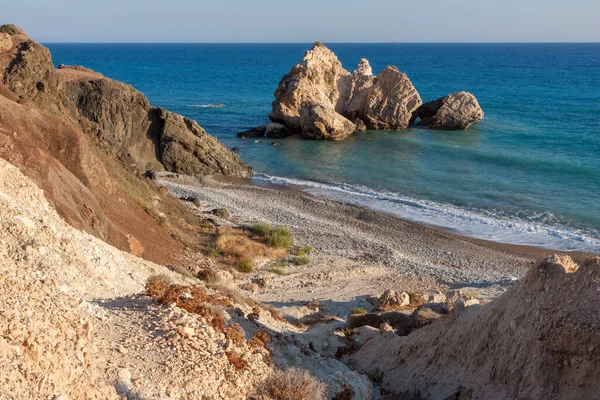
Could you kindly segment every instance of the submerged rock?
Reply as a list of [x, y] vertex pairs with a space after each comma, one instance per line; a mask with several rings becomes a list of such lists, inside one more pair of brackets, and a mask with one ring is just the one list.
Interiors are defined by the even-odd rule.
[[421, 119], [420, 124], [438, 130], [464, 130], [483, 119], [484, 113], [474, 95], [464, 91], [451, 94], [437, 100], [423, 104], [414, 115]]
[[273, 138], [283, 138], [289, 136], [293, 134], [293, 132], [288, 129], [285, 125], [278, 123], [271, 123], [266, 126], [265, 133], [266, 137]]
[[237, 135], [238, 137], [247, 138], [261, 137], [265, 136], [265, 132], [267, 127], [266, 125], [260, 125], [262, 126], [255, 127], [242, 132], [238, 132]]

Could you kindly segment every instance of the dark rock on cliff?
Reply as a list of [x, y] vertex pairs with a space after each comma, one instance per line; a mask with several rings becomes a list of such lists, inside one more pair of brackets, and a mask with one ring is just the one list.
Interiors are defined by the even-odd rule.
[[43, 110], [51, 112], [64, 120], [69, 120], [78, 124], [85, 133], [97, 139], [102, 150], [125, 164], [127, 168], [142, 171], [149, 169], [156, 170], [166, 169], [172, 172], [195, 174], [215, 174], [245, 176], [251, 175], [251, 168], [242, 162], [238, 156], [223, 145], [215, 138], [209, 135], [197, 124], [182, 117], [151, 106], [144, 95], [129, 85], [112, 80], [81, 66], [65, 66], [55, 71], [50, 53], [47, 48], [30, 39], [19, 29], [13, 26], [2, 26], [0, 34], [9, 35], [13, 47], [7, 52], [0, 54], [0, 66], [5, 66], [3, 83], [18, 96], [32, 101]]
[[190, 175], [197, 175], [220, 174], [246, 177], [251, 175], [251, 168], [240, 161], [239, 156], [224, 146], [214, 137], [210, 135], [194, 121], [160, 108], [158, 113], [161, 129], [159, 134], [160, 140], [160, 159], [167, 170]]

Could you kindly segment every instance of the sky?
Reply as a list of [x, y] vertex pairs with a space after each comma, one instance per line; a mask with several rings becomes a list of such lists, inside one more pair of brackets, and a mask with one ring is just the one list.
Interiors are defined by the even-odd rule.
[[316, 41], [331, 42], [600, 42], [600, 0], [435, 0], [431, 1], [379, 0], [305, 0], [293, 2], [278, 0], [19, 0], [3, 2], [0, 23], [12, 23], [18, 25], [39, 42], [296, 42], [306, 43]]

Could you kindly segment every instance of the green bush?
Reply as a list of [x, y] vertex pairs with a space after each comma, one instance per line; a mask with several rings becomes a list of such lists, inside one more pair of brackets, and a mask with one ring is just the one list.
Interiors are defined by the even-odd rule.
[[275, 227], [271, 232], [267, 240], [266, 244], [271, 247], [278, 248], [285, 248], [290, 247], [293, 243], [293, 236], [292, 232], [285, 228], [281, 227]]
[[301, 256], [311, 254], [313, 250], [313, 248], [309, 246], [299, 246], [294, 249], [294, 255], [297, 256]]
[[253, 271], [253, 263], [251, 260], [247, 259], [239, 259], [237, 263], [237, 270], [244, 273], [249, 273]]
[[205, 247], [204, 251], [206, 254], [207, 255], [213, 257], [217, 257], [222, 256], [223, 252], [217, 246], [213, 245], [209, 245]]
[[254, 225], [250, 227], [250, 231], [255, 234], [258, 235], [262, 236], [266, 236], [271, 233], [273, 229], [271, 226], [265, 223], [260, 223]]
[[294, 257], [294, 264], [300, 266], [304, 265], [308, 265], [311, 261], [309, 257], [305, 256], [300, 256], [298, 257]]
[[354, 307], [351, 311], [351, 315], [362, 315], [367, 314], [367, 310], [361, 307]]

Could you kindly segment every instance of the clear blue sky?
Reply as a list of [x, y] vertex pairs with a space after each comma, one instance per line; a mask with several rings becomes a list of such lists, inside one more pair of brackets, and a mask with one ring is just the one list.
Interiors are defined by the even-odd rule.
[[439, 0], [435, 1], [371, 0], [298, 0], [291, 2], [278, 0], [17, 0], [4, 2], [1, 8], [0, 23], [13, 23], [23, 27], [31, 37], [42, 42], [312, 42], [318, 40], [325, 42], [460, 42], [600, 41], [600, 0]]

